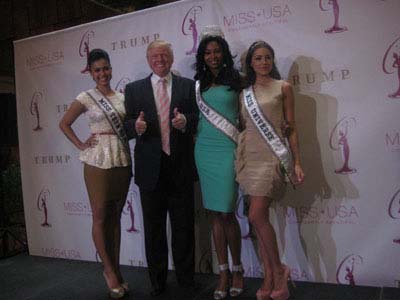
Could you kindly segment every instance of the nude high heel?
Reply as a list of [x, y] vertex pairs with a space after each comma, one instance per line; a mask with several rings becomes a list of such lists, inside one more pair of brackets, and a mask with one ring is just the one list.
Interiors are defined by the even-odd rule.
[[260, 289], [257, 290], [256, 297], [257, 300], [268, 300], [270, 299], [271, 291], [269, 290], [265, 290], [260, 288]]
[[[115, 288], [108, 288], [109, 292], [109, 295], [111, 299], [123, 299], [121, 298], [125, 297], [126, 293], [125, 289], [121, 286], [119, 286]], [[102, 272], [107, 284], [107, 276], [105, 272]]]
[[271, 298], [275, 300], [287, 300], [290, 296], [290, 294], [287, 283], [289, 279], [292, 283], [294, 287], [294, 283], [291, 280], [289, 267], [283, 264], [282, 265], [283, 269], [284, 267], [284, 272], [282, 278], [283, 281], [284, 279], [284, 283], [285, 283], [282, 289], [278, 290], [273, 290], [270, 295]]

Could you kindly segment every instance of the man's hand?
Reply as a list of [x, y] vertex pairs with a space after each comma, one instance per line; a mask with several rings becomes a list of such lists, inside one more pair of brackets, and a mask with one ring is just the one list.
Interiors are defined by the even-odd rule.
[[146, 131], [147, 125], [146, 121], [144, 119], [144, 113], [145, 112], [141, 111], [138, 118], [137, 119], [135, 124], [135, 128], [137, 135], [141, 135]]
[[186, 126], [186, 117], [177, 110], [179, 109], [175, 107], [173, 113], [174, 113], [174, 117], [172, 120], [172, 126], [177, 129], [179, 130], [183, 130]]

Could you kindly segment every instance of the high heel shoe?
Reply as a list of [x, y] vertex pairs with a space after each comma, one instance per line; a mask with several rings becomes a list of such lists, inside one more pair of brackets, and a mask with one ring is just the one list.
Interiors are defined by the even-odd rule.
[[130, 290], [128, 282], [123, 282], [121, 285], [121, 286], [125, 291], [125, 293], [128, 293]]
[[[234, 298], [235, 297], [237, 297], [242, 294], [244, 290], [243, 287], [243, 277], [242, 278], [242, 287], [236, 287], [232, 286], [229, 290], [230, 296]], [[236, 272], [241, 274], [243, 276], [244, 271], [242, 264], [238, 264], [240, 265], [232, 265], [232, 273]]]
[[286, 300], [290, 297], [290, 293], [288, 288], [287, 281], [290, 280], [291, 282], [290, 271], [289, 267], [283, 264], [282, 265], [282, 266], [284, 269], [282, 280], [284, 280], [284, 284], [282, 288], [279, 290], [273, 290], [270, 295], [271, 298], [275, 300]]
[[[124, 288], [121, 286], [117, 286], [119, 287], [113, 288], [108, 287], [109, 293], [110, 298], [113, 299], [121, 299], [125, 296], [126, 292]], [[105, 279], [107, 286], [108, 286], [107, 276], [105, 272], [103, 272], [103, 275]]]
[[269, 290], [265, 290], [261, 288], [257, 290], [256, 297], [257, 300], [268, 300], [270, 299], [271, 291]]
[[122, 299], [126, 294], [125, 290], [121, 285], [120, 287], [114, 288], [109, 288], [109, 294], [110, 298], [115, 299]]
[[[215, 290], [213, 294], [213, 298], [216, 300], [220, 300], [226, 298], [227, 294], [227, 289], [228, 291], [229, 282], [225, 290]], [[223, 272], [228, 272], [229, 274], [229, 265], [227, 264], [221, 264], [223, 265], [219, 265], [219, 269], [220, 273]]]

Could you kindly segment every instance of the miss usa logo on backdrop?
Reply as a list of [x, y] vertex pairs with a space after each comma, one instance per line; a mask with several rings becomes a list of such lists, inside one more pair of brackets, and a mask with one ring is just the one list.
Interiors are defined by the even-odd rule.
[[134, 204], [135, 198], [137, 201], [138, 197], [138, 193], [135, 191], [129, 191], [125, 207], [123, 211], [123, 212], [125, 215], [129, 215], [131, 223], [130, 227], [125, 230], [132, 233], [132, 232], [136, 233], [140, 231], [136, 228], [135, 227], [135, 216], [133, 202]]
[[329, 145], [332, 150], [337, 151], [341, 151], [343, 158], [343, 164], [341, 168], [335, 170], [335, 173], [340, 174], [346, 174], [355, 173], [357, 169], [350, 167], [349, 163], [350, 155], [349, 134], [356, 125], [356, 119], [353, 117], [344, 117], [335, 125], [331, 132], [329, 141]]
[[124, 93], [125, 87], [127, 84], [131, 82], [131, 79], [127, 77], [122, 77], [117, 83], [115, 87], [115, 90], [121, 93]]
[[36, 92], [38, 91], [34, 92], [31, 98], [30, 105], [30, 113], [35, 119], [35, 125], [33, 129], [33, 131], [37, 131], [42, 129], [41, 125], [40, 124], [40, 106], [43, 99], [44, 99], [43, 94], [42, 92]]
[[52, 224], [48, 223], [48, 210], [47, 205], [50, 197], [50, 193], [49, 189], [45, 188], [42, 188], [37, 198], [37, 209], [41, 212], [43, 213], [43, 221], [41, 224], [42, 227], [51, 227], [51, 225]]
[[196, 5], [192, 7], [191, 7], [186, 14], [183, 20], [181, 28], [182, 32], [183, 35], [186, 36], [190, 35], [192, 38], [192, 46], [190, 50], [186, 51], [186, 55], [196, 54], [197, 50], [198, 36], [198, 25], [197, 20], [198, 22], [198, 17], [201, 13], [202, 11], [202, 7], [197, 5]]
[[94, 31], [92, 30], [87, 30], [83, 35], [80, 42], [79, 49], [79, 56], [85, 58], [85, 63], [86, 65], [81, 71], [82, 74], [86, 73], [89, 71], [89, 67], [87, 63], [88, 53], [89, 55], [90, 49], [90, 41], [95, 35]]
[[400, 219], [400, 189], [395, 192], [395, 193], [392, 197], [389, 203], [388, 209], [388, 213], [391, 219]]
[[351, 254], [344, 258], [339, 265], [338, 269], [337, 270], [336, 277], [337, 283], [342, 284], [347, 284], [353, 286], [357, 285], [356, 284], [356, 275], [359, 270], [363, 264], [363, 258], [359, 255], [355, 254]]
[[387, 49], [383, 58], [382, 67], [384, 73], [390, 75], [394, 73], [396, 73], [397, 77], [396, 79], [398, 85], [397, 90], [388, 95], [388, 97], [393, 98], [400, 98], [400, 37], [399, 37], [393, 41]]
[[339, 23], [339, 5], [338, 0], [319, 0], [319, 4], [321, 11], [328, 11], [333, 10], [334, 22], [333, 26], [323, 31], [326, 33], [329, 34], [334, 33], [338, 33], [343, 32], [348, 30], [346, 26], [340, 26]]

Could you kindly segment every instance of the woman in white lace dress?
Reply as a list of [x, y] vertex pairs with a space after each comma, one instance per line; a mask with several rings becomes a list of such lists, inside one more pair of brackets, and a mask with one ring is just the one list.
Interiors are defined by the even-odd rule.
[[[129, 148], [125, 134], [119, 126], [122, 122], [125, 115], [124, 100], [124, 95], [111, 89], [110, 82], [112, 75], [112, 70], [108, 54], [102, 49], [94, 49], [89, 53], [88, 60], [91, 75], [95, 83], [95, 88], [79, 94], [63, 117], [60, 123], [60, 128], [69, 140], [81, 151], [79, 157], [84, 166], [84, 178], [93, 215], [92, 235], [95, 246], [104, 266], [103, 274], [111, 297], [115, 299], [122, 298], [128, 290], [128, 285], [123, 280], [119, 266], [120, 242], [121, 229], [120, 220], [131, 178], [131, 162]], [[78, 137], [71, 126], [82, 113], [88, 117], [91, 136], [84, 142]]]

